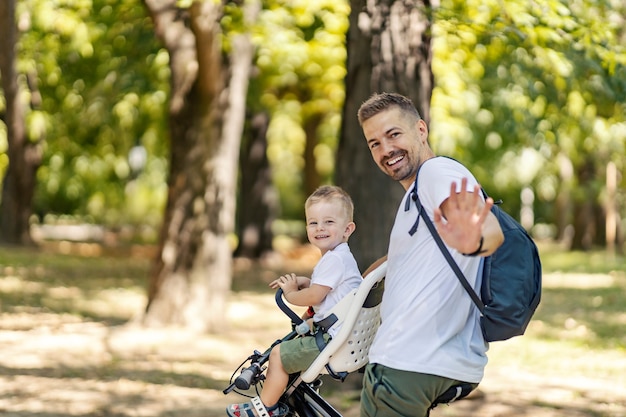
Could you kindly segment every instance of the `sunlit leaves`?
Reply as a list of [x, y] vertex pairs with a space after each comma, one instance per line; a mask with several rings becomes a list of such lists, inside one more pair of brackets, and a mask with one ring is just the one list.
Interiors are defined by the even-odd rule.
[[270, 111], [273, 115], [268, 137], [269, 145], [268, 156], [273, 167], [275, 182], [283, 199], [284, 214], [300, 217], [303, 197], [300, 193], [302, 189], [303, 150], [306, 139], [304, 127], [313, 120], [320, 120], [316, 133], [317, 146], [314, 152], [317, 172], [324, 178], [330, 178], [334, 168], [334, 152], [337, 142], [341, 109], [344, 98], [343, 80], [345, 76], [345, 34], [348, 23], [349, 5], [347, 1], [272, 1], [266, 2], [253, 39], [258, 46], [256, 64], [260, 70], [259, 77], [252, 81], [252, 91], [259, 91], [259, 98], [249, 97], [252, 105], [259, 104]]
[[[456, 156], [471, 164], [484, 185], [499, 197], [516, 202], [521, 187], [531, 185], [537, 189], [537, 203], [550, 203], [557, 196], [566, 171], [572, 177], [585, 159], [595, 158], [600, 179], [606, 161], [612, 161], [624, 173], [626, 146], [626, 9], [623, 0], [443, 0], [435, 15], [433, 69], [436, 81], [431, 110], [431, 140], [437, 152]], [[46, 138], [44, 165], [38, 173], [37, 210], [82, 214], [101, 221], [132, 213], [132, 219], [156, 218], [165, 200], [167, 102], [169, 73], [167, 52], [156, 44], [152, 24], [138, 0], [19, 0], [18, 25], [20, 29], [19, 71], [37, 79], [43, 103], [26, 117], [30, 139]], [[250, 29], [257, 51], [255, 76], [250, 83], [249, 107], [271, 111], [268, 152], [281, 194], [286, 197], [284, 213], [300, 213], [305, 123], [317, 119], [316, 171], [328, 180], [335, 165], [334, 156], [344, 96], [345, 44], [349, 7], [346, 0], [268, 0], [253, 27], [247, 27], [240, 5], [233, 2], [226, 4], [225, 45], [228, 52], [230, 37]], [[133, 169], [127, 160], [132, 148], [143, 147], [148, 155], [142, 168]], [[0, 170], [7, 166], [4, 141], [0, 145]], [[191, 1], [180, 1], [180, 7], [187, 7]]]
[[[624, 149], [623, 123], [626, 106], [626, 51], [623, 45], [625, 7], [617, 1], [574, 1], [548, 0], [537, 2], [517, 0], [487, 2], [447, 0], [443, 2], [436, 18], [433, 68], [437, 83], [433, 98], [433, 141], [438, 151], [460, 156], [478, 166], [479, 176], [488, 188], [512, 195], [511, 200], [517, 200], [516, 194], [523, 185], [545, 183], [550, 172], [558, 173], [555, 155], [563, 155], [575, 164], [587, 163], [590, 156], [595, 159], [601, 176], [604, 164], [611, 159], [623, 168], [624, 158], [613, 149]], [[517, 159], [510, 155], [530, 155], [533, 150], [544, 165], [542, 171], [533, 170], [527, 157]], [[529, 165], [522, 176], [517, 170], [521, 163]], [[542, 200], [549, 195], [555, 197], [555, 193], [541, 193]]]
[[[150, 159], [164, 159], [166, 150], [164, 137], [169, 74], [167, 54], [158, 49], [150, 21], [141, 3], [135, 0], [54, 0], [23, 0], [19, 3], [18, 20], [21, 32], [19, 48], [20, 71], [38, 80], [37, 87], [42, 97], [41, 108], [27, 116], [28, 133], [33, 138], [45, 138], [44, 163], [38, 174], [39, 187], [35, 197], [36, 212], [71, 213], [106, 223], [112, 219], [121, 219], [125, 210], [126, 186], [129, 182], [154, 187], [154, 178], [163, 183], [166, 171], [161, 164], [157, 171], [151, 171], [153, 164], [147, 164], [137, 173], [128, 164], [129, 150], [139, 144], [147, 150]], [[164, 198], [153, 196], [151, 200], [143, 200], [144, 213], [161, 213]], [[132, 221], [143, 222], [142, 215], [137, 217]], [[136, 188], [133, 195], [142, 195]], [[162, 187], [155, 187], [162, 193]]]

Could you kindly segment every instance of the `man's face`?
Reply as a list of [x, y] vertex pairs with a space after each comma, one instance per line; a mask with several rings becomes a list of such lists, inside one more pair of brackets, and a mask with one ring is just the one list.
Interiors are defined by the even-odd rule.
[[381, 170], [395, 180], [400, 182], [406, 190], [413, 181], [420, 162], [421, 149], [426, 143], [428, 133], [425, 122], [404, 115], [399, 108], [393, 107], [364, 121], [362, 127], [367, 143], [373, 158]]

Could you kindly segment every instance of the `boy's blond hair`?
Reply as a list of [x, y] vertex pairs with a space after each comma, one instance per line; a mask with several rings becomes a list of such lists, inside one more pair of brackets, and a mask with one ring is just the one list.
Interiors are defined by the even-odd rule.
[[305, 211], [313, 204], [323, 201], [336, 200], [341, 204], [344, 214], [348, 221], [353, 221], [353, 215], [354, 207], [353, 202], [348, 193], [339, 186], [329, 185], [324, 185], [317, 188], [307, 199], [305, 203]]

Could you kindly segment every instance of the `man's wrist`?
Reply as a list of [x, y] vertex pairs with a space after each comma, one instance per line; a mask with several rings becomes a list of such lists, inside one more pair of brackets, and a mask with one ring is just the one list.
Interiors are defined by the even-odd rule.
[[483, 248], [484, 241], [484, 237], [481, 235], [478, 248], [473, 252], [469, 253], [462, 253], [462, 255], [470, 257], [474, 257], [486, 252], [487, 252], [487, 250]]

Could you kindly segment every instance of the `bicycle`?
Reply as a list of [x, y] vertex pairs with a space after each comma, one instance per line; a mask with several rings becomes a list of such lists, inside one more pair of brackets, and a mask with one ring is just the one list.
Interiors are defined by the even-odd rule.
[[[359, 371], [367, 362], [368, 351], [380, 322], [380, 305], [384, 288], [384, 278], [387, 263], [383, 263], [366, 276], [360, 286], [345, 297], [333, 308], [329, 317], [334, 316], [335, 323], [340, 323], [341, 327], [335, 336], [331, 339], [311, 365], [304, 372], [290, 375], [288, 386], [279, 401], [289, 407], [289, 416], [306, 417], [343, 417], [320, 393], [322, 383], [321, 376], [328, 373], [332, 378], [342, 381], [352, 372]], [[265, 379], [265, 364], [269, 359], [270, 350], [280, 343], [297, 337], [306, 332], [305, 321], [286, 305], [280, 289], [276, 292], [275, 300], [279, 308], [291, 319], [292, 331], [282, 338], [274, 342], [262, 353], [256, 350], [232, 373], [229, 386], [222, 391], [225, 395], [233, 391], [245, 396], [258, 400], [259, 390], [257, 386]], [[256, 391], [256, 397], [237, 390], [249, 391], [253, 386]], [[243, 367], [249, 361], [249, 366]], [[242, 371], [236, 376], [238, 370]]]

